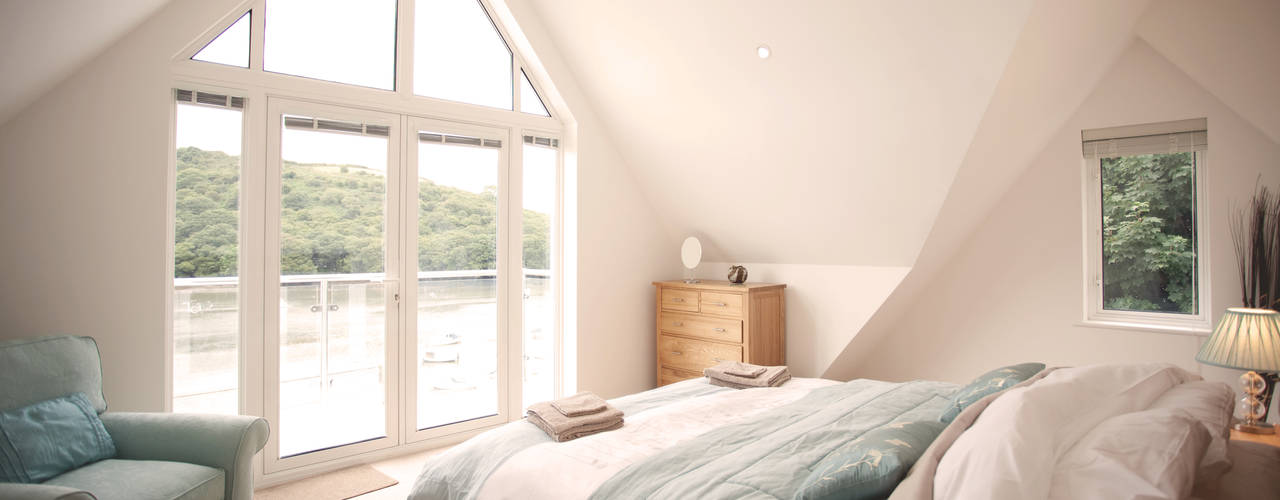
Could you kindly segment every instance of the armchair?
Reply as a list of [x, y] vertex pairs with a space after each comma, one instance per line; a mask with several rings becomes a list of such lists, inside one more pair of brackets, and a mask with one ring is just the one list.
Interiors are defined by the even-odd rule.
[[253, 496], [252, 458], [264, 446], [269, 434], [268, 422], [259, 417], [192, 414], [106, 412], [106, 401], [101, 389], [101, 364], [96, 342], [90, 337], [63, 336], [0, 342], [0, 373], [5, 381], [0, 387], [0, 412], [76, 392], [84, 393], [99, 415], [116, 448], [116, 457], [92, 463], [49, 479], [42, 484], [0, 483], [0, 499], [99, 500], [117, 499], [212, 499], [251, 500]]

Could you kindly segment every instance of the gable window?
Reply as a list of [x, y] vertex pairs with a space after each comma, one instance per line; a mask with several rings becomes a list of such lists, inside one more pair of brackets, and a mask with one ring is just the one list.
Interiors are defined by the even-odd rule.
[[529, 45], [508, 28], [510, 13], [493, 0], [247, 0], [173, 59], [175, 94], [171, 219], [174, 283], [167, 349], [170, 357], [169, 402], [173, 411], [239, 413], [263, 416], [273, 425], [260, 465], [265, 481], [361, 460], [365, 453], [434, 441], [443, 444], [461, 435], [521, 418], [526, 405], [564, 394], [574, 367], [567, 366], [563, 298], [573, 287], [563, 279], [564, 163], [573, 143], [567, 110], [555, 106], [555, 87], [514, 48]]
[[1086, 229], [1088, 233], [1086, 263], [1086, 321], [1111, 326], [1130, 326], [1174, 331], [1197, 332], [1209, 328], [1205, 259], [1203, 186], [1207, 152], [1206, 120], [1192, 120], [1083, 131], [1082, 136], [1086, 170]]

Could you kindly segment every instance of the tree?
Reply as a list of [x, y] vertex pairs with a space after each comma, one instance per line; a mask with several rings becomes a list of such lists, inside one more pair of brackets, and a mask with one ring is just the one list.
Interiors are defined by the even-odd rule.
[[[383, 273], [386, 189], [384, 175], [356, 165], [299, 164], [285, 161], [281, 177], [281, 273], [289, 275], [328, 273]], [[235, 276], [238, 247], [238, 199], [239, 157], [188, 147], [178, 149], [175, 230], [175, 277]], [[497, 188], [475, 193], [422, 180], [419, 184], [419, 265], [423, 271], [497, 269]], [[548, 269], [550, 219], [546, 214], [525, 210], [523, 215], [526, 267]]]
[[1194, 205], [1195, 181], [1194, 153], [1177, 153], [1108, 158], [1102, 160], [1103, 273], [1105, 306], [1109, 309], [1195, 313], [1195, 274], [1196, 266]]

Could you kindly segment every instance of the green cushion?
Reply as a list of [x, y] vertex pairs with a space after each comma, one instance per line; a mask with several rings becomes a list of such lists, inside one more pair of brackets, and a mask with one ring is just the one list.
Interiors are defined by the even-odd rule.
[[0, 481], [24, 483], [40, 482], [86, 464], [114, 456], [116, 451], [113, 441], [87, 398], [81, 392], [25, 406], [0, 412]]
[[939, 420], [944, 423], [949, 423], [969, 405], [990, 394], [1002, 391], [1032, 377], [1046, 368], [1044, 363], [1023, 363], [996, 369], [981, 375], [965, 386], [957, 390], [952, 397], [952, 404], [940, 415]]
[[61, 486], [89, 491], [99, 500], [145, 500], [149, 499], [172, 500], [219, 500], [224, 498], [224, 473], [221, 469], [180, 462], [108, 459], [67, 473], [47, 481], [46, 485]]
[[0, 342], [0, 374], [6, 382], [0, 385], [0, 410], [16, 408], [78, 392], [85, 395], [99, 414], [107, 410], [107, 405], [102, 389], [102, 376], [99, 353], [96, 342], [91, 337], [62, 336], [12, 340]]
[[887, 498], [915, 462], [946, 426], [933, 420], [891, 424], [872, 430], [834, 450], [812, 468], [812, 472], [803, 482], [794, 498], [803, 500], [850, 499], [854, 500]]

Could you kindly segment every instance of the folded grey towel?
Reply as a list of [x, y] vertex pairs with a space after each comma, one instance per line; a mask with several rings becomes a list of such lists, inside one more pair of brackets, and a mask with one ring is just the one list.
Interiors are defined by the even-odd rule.
[[733, 385], [717, 384], [724, 386], [744, 388], [749, 387], [776, 387], [790, 378], [790, 374], [787, 365], [765, 367], [765, 372], [755, 377], [748, 378], [729, 374], [724, 371], [726, 363], [705, 369], [703, 374], [710, 379], [722, 381]]
[[725, 362], [715, 368], [722, 370], [726, 374], [740, 377], [751, 378], [755, 378], [762, 374], [766, 371], [766, 367], [757, 365], [739, 362]]
[[[708, 382], [712, 385], [714, 385], [736, 389], [745, 389], [766, 387], [766, 386], [749, 385], [733, 383], [716, 378], [708, 377]], [[790, 373], [785, 373], [773, 383], [767, 387], [777, 387], [783, 384], [791, 378]]]
[[568, 417], [573, 417], [597, 413], [605, 410], [607, 406], [606, 401], [593, 393], [589, 392], [583, 392], [572, 396], [551, 401], [550, 404], [558, 411], [562, 414]]
[[536, 415], [528, 415], [527, 420], [545, 432], [557, 442], [563, 442], [598, 433], [619, 429], [624, 425], [624, 420], [620, 418], [613, 422], [580, 427], [560, 433], [556, 433], [551, 429], [547, 423]]
[[548, 402], [540, 402], [530, 406], [527, 412], [527, 420], [537, 426], [558, 442], [568, 441], [580, 437], [621, 427], [623, 420], [623, 412], [607, 404], [605, 409], [596, 413], [573, 417], [569, 417], [563, 414]]

